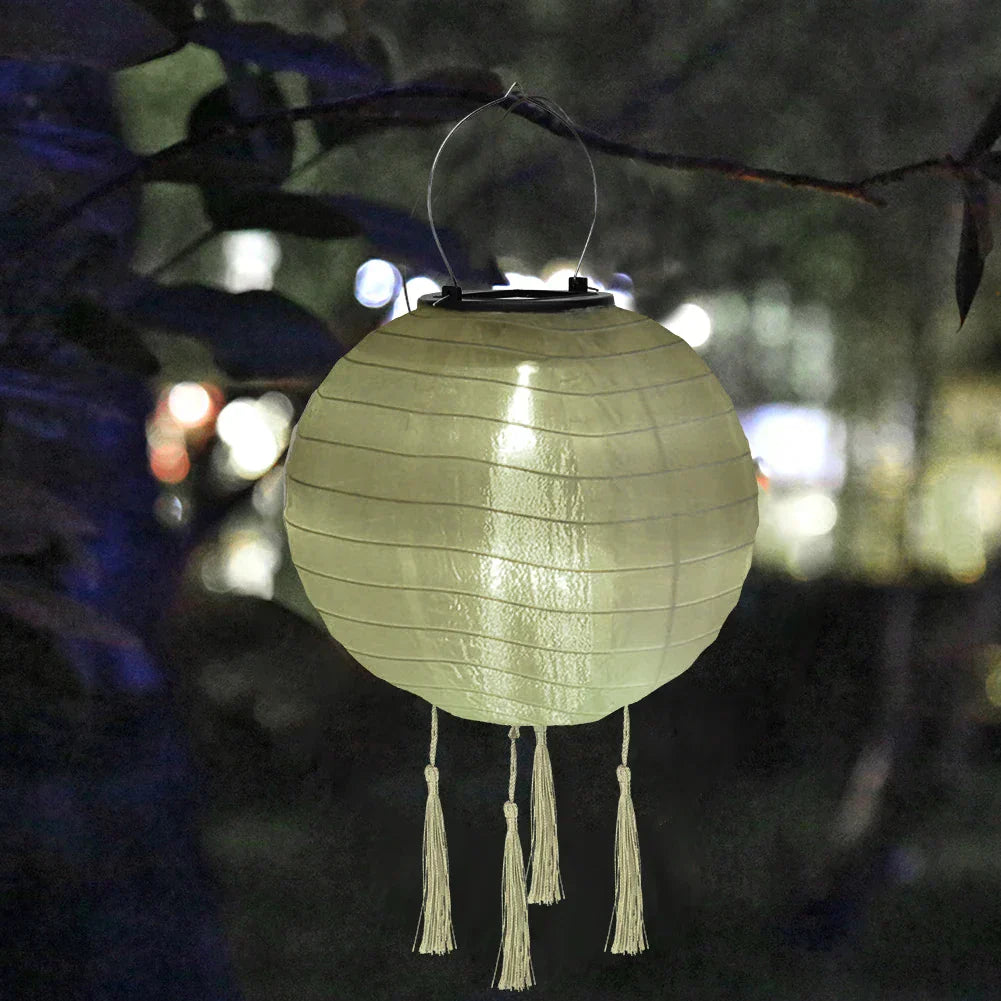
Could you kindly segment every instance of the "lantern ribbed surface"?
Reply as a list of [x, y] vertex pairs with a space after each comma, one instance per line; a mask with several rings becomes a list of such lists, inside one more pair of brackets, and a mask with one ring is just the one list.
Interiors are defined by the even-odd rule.
[[683, 672], [715, 638], [738, 597], [750, 564], [757, 519], [757, 484], [748, 446], [729, 396], [690, 345], [653, 321], [611, 305], [548, 313], [460, 312], [423, 304], [375, 331], [339, 361], [312, 397], [296, 429], [286, 468], [286, 521], [291, 553], [309, 598], [336, 639], [369, 671], [461, 718], [510, 725], [565, 725], [592, 722], [638, 700]]

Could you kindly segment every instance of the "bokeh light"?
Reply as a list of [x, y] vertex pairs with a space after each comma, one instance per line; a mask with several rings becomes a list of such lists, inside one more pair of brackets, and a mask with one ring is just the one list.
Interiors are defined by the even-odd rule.
[[172, 484], [179, 483], [185, 479], [189, 473], [191, 468], [189, 456], [183, 442], [167, 440], [156, 445], [149, 450], [149, 462], [152, 473], [161, 483]]
[[846, 432], [843, 421], [821, 408], [781, 403], [760, 406], [739, 416], [753, 455], [767, 466], [770, 482], [802, 483], [840, 487], [845, 477]]
[[399, 295], [402, 288], [402, 278], [398, 269], [390, 262], [380, 259], [370, 259], [360, 265], [356, 272], [355, 281], [355, 297], [360, 304], [369, 308], [383, 308]]
[[701, 347], [707, 343], [712, 333], [712, 321], [708, 312], [702, 307], [694, 303], [689, 302], [681, 304], [677, 309], [661, 322], [663, 326], [695, 348]]
[[274, 595], [274, 579], [282, 561], [282, 548], [275, 535], [255, 525], [243, 524], [222, 532], [218, 544], [203, 556], [199, 569], [200, 580], [207, 589], [219, 593], [233, 592], [271, 599]]
[[167, 399], [170, 416], [182, 427], [187, 428], [197, 427], [209, 421], [213, 407], [212, 399], [207, 389], [198, 382], [180, 382], [170, 388]]
[[190, 518], [190, 505], [185, 503], [180, 496], [172, 491], [164, 491], [158, 497], [154, 504], [154, 513], [160, 523], [171, 528], [179, 528], [188, 522]]
[[233, 293], [253, 290], [270, 290], [274, 284], [274, 274], [281, 261], [281, 248], [278, 240], [271, 232], [262, 230], [242, 230], [225, 234], [222, 241], [222, 247], [225, 266], [223, 281], [225, 288]]
[[227, 448], [224, 464], [225, 470], [244, 479], [255, 479], [270, 469], [278, 459], [288, 442], [293, 411], [291, 402], [281, 393], [269, 392], [257, 400], [249, 398], [238, 398], [226, 405], [217, 417], [216, 428], [219, 439]]
[[836, 503], [829, 495], [817, 491], [798, 495], [785, 499], [783, 505], [790, 532], [802, 537], [811, 537], [825, 535], [833, 529], [837, 521], [838, 511]]

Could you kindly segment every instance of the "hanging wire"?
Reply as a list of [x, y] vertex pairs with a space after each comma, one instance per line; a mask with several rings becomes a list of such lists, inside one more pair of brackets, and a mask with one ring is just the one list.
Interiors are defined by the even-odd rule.
[[[522, 95], [508, 109], [508, 113], [520, 104], [525, 103], [533, 105], [560, 121], [573, 134], [586, 156], [591, 173], [593, 189], [593, 210], [591, 224], [574, 274], [576, 278], [580, 269], [595, 227], [598, 208], [598, 189], [596, 173], [592, 159], [588, 150], [567, 113], [553, 101], [540, 96]], [[427, 207], [428, 219], [432, 234], [453, 286], [458, 286], [454, 272], [445, 252], [434, 223], [432, 204], [432, 188], [436, 167], [446, 144], [458, 129], [468, 120], [486, 109], [506, 102], [519, 85], [515, 81], [502, 97], [486, 103], [471, 111], [452, 127], [440, 145], [433, 160], [429, 174], [427, 189]]]
[[508, 108], [505, 115], [511, 112], [521, 103], [533, 104], [563, 123], [573, 134], [585, 155], [592, 175], [593, 199], [592, 219], [581, 254], [574, 272], [575, 278], [579, 273], [580, 269], [595, 228], [598, 208], [598, 188], [596, 174], [592, 159], [588, 150], [575, 127], [573, 121], [565, 110], [553, 100], [540, 95], [531, 95], [520, 99]]
[[403, 293], [408, 313], [412, 312], [407, 285], [408, 280], [407, 277], [407, 267], [405, 262], [402, 262], [403, 280]]

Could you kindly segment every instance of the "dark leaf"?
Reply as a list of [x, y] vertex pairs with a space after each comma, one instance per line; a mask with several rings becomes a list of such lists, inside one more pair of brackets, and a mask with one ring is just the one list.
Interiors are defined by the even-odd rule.
[[260, 184], [273, 180], [272, 171], [260, 163], [244, 159], [213, 155], [202, 148], [185, 150], [162, 160], [154, 160], [142, 169], [142, 177], [147, 182], [160, 182], [189, 183], [207, 186]]
[[966, 149], [963, 159], [968, 160], [990, 149], [1001, 135], [1001, 98], [999, 98], [986, 114]]
[[146, 378], [155, 374], [160, 368], [159, 361], [147, 348], [136, 330], [114, 317], [94, 303], [78, 300], [70, 304], [61, 317], [58, 330], [63, 337], [83, 348], [96, 360]]
[[983, 273], [985, 260], [993, 245], [989, 212], [989, 194], [986, 181], [964, 183], [964, 205], [962, 229], [956, 269], [956, 293], [961, 325], [965, 320], [977, 292]]
[[[265, 147], [262, 153], [245, 130], [198, 143], [199, 155], [217, 161], [239, 161], [266, 172], [270, 180], [280, 181], [287, 177], [293, 163], [295, 147], [295, 131], [290, 121], [278, 121], [262, 127], [256, 131], [263, 138]], [[193, 107], [188, 119], [188, 136], [196, 137], [220, 127], [239, 122], [239, 117], [228, 87], [220, 86], [208, 92]], [[263, 112], [284, 110], [285, 104], [280, 90], [270, 77], [242, 80], [242, 85], [254, 87], [257, 107]], [[206, 182], [206, 191], [215, 186], [215, 181]], [[221, 177], [219, 185], [228, 186], [226, 179]]]
[[[357, 221], [375, 250], [389, 258], [404, 258], [418, 270], [435, 274], [444, 274], [444, 266], [426, 221], [413, 218], [403, 210], [350, 195], [321, 196], [324, 202], [342, 211]], [[503, 284], [505, 279], [495, 261], [486, 253], [474, 260], [460, 237], [450, 229], [438, 227], [438, 234], [458, 280], [489, 284]]]
[[373, 89], [383, 82], [378, 72], [355, 58], [343, 46], [304, 34], [293, 34], [267, 22], [226, 22], [207, 20], [198, 23], [187, 33], [188, 40], [212, 49], [228, 61], [253, 63], [270, 71], [294, 71], [311, 78], [337, 85], [349, 84], [358, 92]]
[[277, 190], [220, 190], [205, 197], [206, 212], [216, 230], [264, 229], [301, 236], [325, 239], [354, 237], [361, 234], [362, 228], [354, 219], [328, 204], [322, 197]]
[[132, 0], [139, 6], [176, 34], [183, 37], [186, 33], [196, 22], [193, 0]]
[[342, 352], [328, 326], [313, 314], [275, 291], [255, 290], [235, 294], [197, 284], [164, 286], [136, 277], [131, 289], [129, 302], [118, 305], [118, 311], [134, 323], [184, 334], [205, 340], [209, 344], [219, 366], [236, 378], [283, 377], [323, 373], [332, 366]]
[[140, 5], [128, 0], [0, 0], [0, 58], [33, 61], [60, 62], [106, 70], [116, 70], [148, 61], [175, 50], [179, 43], [174, 34]]
[[[314, 130], [321, 147], [328, 148], [346, 142], [372, 129], [358, 120], [358, 116], [350, 117], [340, 116], [336, 118], [319, 117], [312, 120]], [[391, 57], [384, 42], [377, 34], [367, 34], [360, 48], [354, 49], [371, 69], [377, 80], [371, 87], [390, 85], [394, 78]], [[311, 77], [307, 81], [308, 100], [312, 104], [318, 104], [347, 97], [358, 91], [354, 83], [332, 82]]]
[[88, 640], [119, 648], [138, 648], [142, 642], [133, 634], [115, 622], [95, 610], [64, 595], [36, 586], [0, 580], [0, 610], [38, 629], [77, 639]]
[[39, 119], [21, 119], [16, 121], [6, 120], [2, 126], [2, 132], [12, 138], [22, 150], [43, 163], [46, 168], [53, 170], [110, 174], [129, 169], [136, 164], [138, 157], [130, 151], [116, 138], [108, 134]]

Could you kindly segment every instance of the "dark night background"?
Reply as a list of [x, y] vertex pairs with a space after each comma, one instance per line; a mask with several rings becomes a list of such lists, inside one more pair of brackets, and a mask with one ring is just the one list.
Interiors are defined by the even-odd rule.
[[[403, 307], [402, 280], [415, 296], [444, 281], [423, 205], [428, 168], [449, 124], [514, 83], [559, 102], [581, 126], [626, 146], [595, 154], [600, 214], [582, 273], [697, 346], [734, 399], [759, 466], [761, 524], [750, 579], [721, 636], [688, 672], [632, 708], [632, 765], [650, 951], [635, 958], [602, 953], [611, 908], [620, 713], [592, 725], [550, 730], [566, 902], [530, 910], [537, 998], [972, 1001], [1001, 995], [1001, 285], [991, 251], [991, 215], [1001, 171], [1001, 25], [988, 2], [653, 3], [253, 0], [0, 1], [0, 833], [0, 1000], [325, 1001], [332, 999], [486, 999], [498, 941], [507, 731], [442, 714], [439, 753], [458, 951], [445, 958], [410, 953], [420, 902], [428, 706], [366, 674], [324, 632], [291, 568], [281, 520], [283, 452], [308, 396], [341, 354]], [[589, 222], [590, 188], [581, 151], [545, 117], [482, 114], [451, 142], [436, 175], [436, 216], [464, 287], [555, 282], [575, 263]], [[887, 202], [873, 207], [817, 179], [857, 180], [917, 163], [899, 176], [851, 189]], [[799, 188], [741, 180], [740, 165], [813, 177]], [[532, 738], [520, 742], [519, 802], [526, 821]], [[643, 151], [688, 153], [692, 170], [669, 169]], [[332, 105], [396, 85], [404, 90]]]

